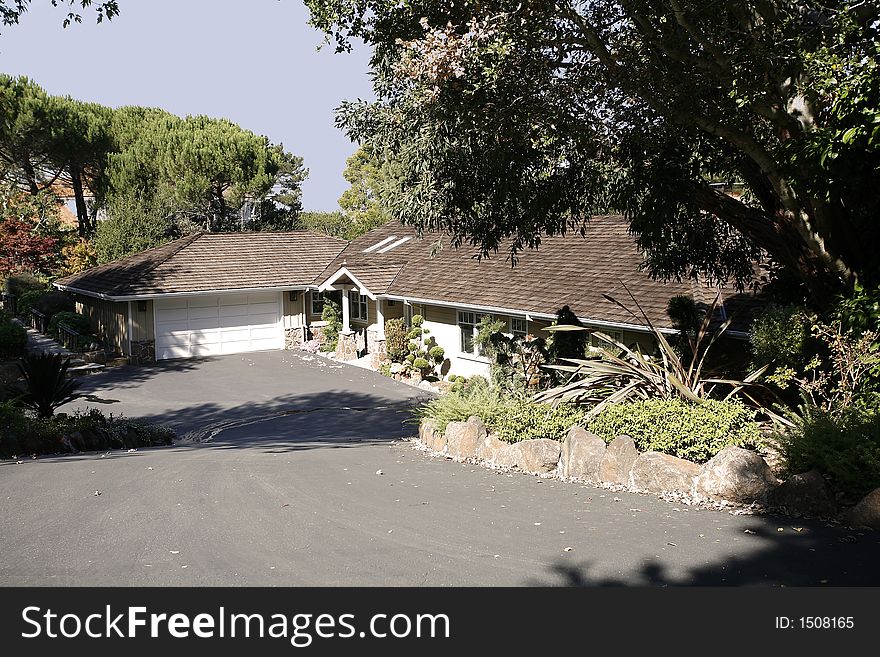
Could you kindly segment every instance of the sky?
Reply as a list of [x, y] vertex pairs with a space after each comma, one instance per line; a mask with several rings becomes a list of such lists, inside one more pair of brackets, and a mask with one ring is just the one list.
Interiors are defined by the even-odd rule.
[[306, 210], [336, 210], [338, 197], [348, 186], [342, 175], [346, 160], [357, 148], [334, 124], [334, 110], [343, 100], [372, 99], [367, 47], [362, 46], [349, 54], [336, 54], [330, 45], [318, 51], [323, 35], [307, 24], [308, 11], [299, 0], [118, 0], [122, 13], [111, 21], [96, 25], [94, 13], [83, 12], [83, 22], [63, 29], [64, 10], [52, 7], [50, 0], [36, 0], [17, 26], [2, 28], [0, 35], [0, 72], [30, 77], [50, 93], [113, 106], [136, 105], [159, 107], [179, 115], [203, 114], [226, 118], [285, 147], [290, 152], [303, 157], [310, 174], [303, 186], [303, 205]]

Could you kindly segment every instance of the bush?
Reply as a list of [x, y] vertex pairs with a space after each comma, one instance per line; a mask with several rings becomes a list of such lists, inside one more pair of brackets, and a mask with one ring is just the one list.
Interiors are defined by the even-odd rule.
[[473, 415], [479, 416], [486, 425], [490, 426], [503, 411], [507, 400], [498, 392], [491, 389], [486, 381], [479, 377], [475, 377], [458, 392], [451, 392], [428, 402], [418, 409], [417, 414], [421, 419], [429, 419], [435, 423], [440, 431], [444, 431], [449, 422], [466, 420]]
[[39, 290], [29, 290], [16, 297], [16, 312], [22, 317], [29, 319], [31, 307], [34, 307], [41, 297], [45, 294], [45, 289]]
[[21, 326], [4, 318], [0, 322], [0, 358], [5, 359], [13, 359], [23, 355], [27, 340], [26, 330]]
[[408, 353], [407, 346], [407, 328], [403, 319], [388, 319], [385, 323], [386, 348], [388, 357], [392, 362], [402, 363]]
[[37, 310], [47, 316], [50, 320], [56, 313], [63, 312], [73, 312], [75, 309], [75, 303], [72, 297], [64, 292], [55, 290], [48, 292], [42, 295], [33, 305]]
[[413, 367], [418, 370], [423, 370], [429, 367], [429, 364], [427, 360], [421, 357], [415, 357], [412, 363]]
[[779, 443], [790, 475], [816, 469], [828, 476], [834, 490], [842, 494], [848, 501], [855, 502], [868, 492], [880, 486], [880, 417], [875, 403], [873, 407], [853, 406], [840, 409], [834, 413], [812, 406], [801, 407], [802, 417], [792, 416], [796, 426], [775, 436]]
[[33, 291], [46, 292], [46, 284], [36, 277], [30, 274], [14, 274], [5, 279], [3, 288], [5, 292], [19, 298], [27, 292]]
[[83, 336], [88, 336], [91, 332], [91, 327], [88, 318], [75, 312], [66, 311], [62, 311], [54, 314], [49, 324], [49, 333], [54, 336], [57, 332], [59, 324], [63, 324]]
[[40, 353], [42, 354], [27, 354], [19, 365], [25, 380], [24, 386], [11, 386], [3, 393], [17, 404], [33, 410], [41, 418], [48, 418], [53, 416], [55, 409], [79, 397], [75, 391], [80, 385], [66, 376], [70, 363], [70, 358], [64, 358], [58, 354]]
[[796, 306], [777, 306], [773, 305], [764, 310], [753, 322], [750, 334], [750, 341], [754, 364], [759, 367], [772, 362], [778, 367], [790, 368], [798, 372], [802, 371], [810, 358], [809, 353], [815, 349], [809, 349], [811, 320], [804, 310]]
[[341, 307], [339, 303], [329, 297], [325, 297], [322, 313], [322, 320], [327, 323], [323, 331], [323, 349], [327, 351], [335, 351], [338, 343], [338, 337], [342, 327], [342, 318]]
[[437, 344], [429, 349], [428, 354], [431, 358], [436, 364], [442, 364], [445, 358], [445, 349]]
[[631, 436], [641, 451], [657, 451], [700, 463], [707, 461], [725, 447], [731, 445], [756, 448], [760, 441], [759, 425], [753, 420], [754, 413], [738, 401], [726, 401], [706, 400], [697, 404], [679, 399], [672, 398], [610, 404], [590, 422], [588, 428], [608, 442], [623, 434]]

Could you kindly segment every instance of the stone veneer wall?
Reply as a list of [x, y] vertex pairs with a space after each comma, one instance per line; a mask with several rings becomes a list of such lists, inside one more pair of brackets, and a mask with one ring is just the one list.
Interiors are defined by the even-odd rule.
[[131, 341], [131, 352], [129, 356], [129, 362], [132, 364], [149, 364], [155, 362], [155, 344], [153, 340], [146, 340], [142, 341]]
[[306, 341], [306, 333], [307, 329], [304, 327], [297, 327], [293, 328], [285, 328], [285, 349], [296, 349]]
[[348, 361], [357, 359], [358, 355], [358, 334], [355, 332], [340, 332], [338, 338], [336, 352], [337, 359], [343, 361]]

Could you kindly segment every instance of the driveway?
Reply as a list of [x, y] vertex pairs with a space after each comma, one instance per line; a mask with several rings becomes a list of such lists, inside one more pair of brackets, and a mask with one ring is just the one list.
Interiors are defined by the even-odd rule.
[[851, 585], [880, 583], [876, 557], [880, 536], [806, 521], [701, 510], [644, 496], [514, 474], [497, 473], [427, 454], [400, 438], [415, 434], [413, 425], [401, 424], [419, 391], [358, 368], [288, 352], [237, 356], [98, 375], [87, 381], [90, 403], [109, 411], [166, 420], [195, 440], [171, 448], [0, 462], [0, 512], [5, 521], [0, 538], [0, 583], [7, 585], [674, 585]]

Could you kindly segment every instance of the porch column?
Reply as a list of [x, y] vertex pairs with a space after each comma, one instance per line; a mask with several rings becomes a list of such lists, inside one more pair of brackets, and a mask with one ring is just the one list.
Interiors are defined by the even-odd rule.
[[350, 302], [348, 292], [348, 286], [342, 286], [342, 332], [346, 333], [350, 332]]
[[385, 334], [384, 329], [385, 325], [384, 308], [384, 300], [380, 298], [377, 298], [376, 303], [376, 322], [378, 326], [377, 332], [379, 340], [385, 339]]

